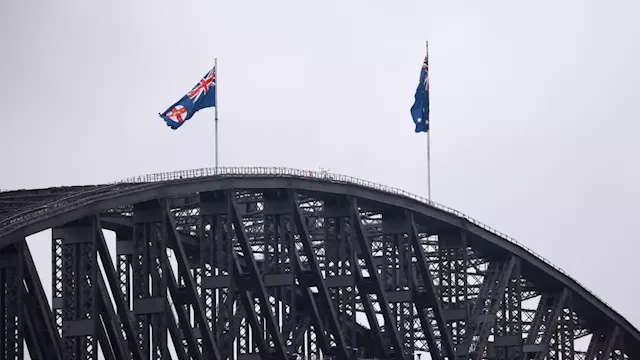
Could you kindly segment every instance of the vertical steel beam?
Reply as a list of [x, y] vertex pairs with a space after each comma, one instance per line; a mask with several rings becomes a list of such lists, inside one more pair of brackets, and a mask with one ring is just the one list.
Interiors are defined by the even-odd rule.
[[206, 200], [202, 194], [200, 194], [200, 206], [198, 219], [199, 255], [200, 283], [198, 285], [200, 289], [200, 295], [204, 310], [206, 319], [206, 329], [211, 332], [214, 340], [220, 348], [221, 356], [225, 356], [223, 341], [221, 334], [222, 328], [218, 328], [217, 314], [218, 292], [213, 288], [205, 286], [206, 279], [211, 278], [217, 272], [216, 249], [220, 244], [216, 241], [217, 230], [219, 229], [217, 216], [209, 216], [209, 214], [204, 214], [204, 203]]
[[[121, 306], [129, 312], [132, 306], [131, 299], [131, 278], [133, 247], [133, 230], [131, 227], [131, 230], [126, 232], [122, 231], [116, 232], [116, 244], [117, 270], [117, 283], [114, 278], [108, 280], [110, 288], [114, 284], [119, 284], [120, 291], [114, 291], [112, 288], [112, 294], [121, 293], [120, 297], [124, 302], [117, 307]], [[126, 339], [135, 339], [134, 334], [127, 334], [127, 330], [123, 328], [122, 331]], [[128, 346], [134, 346], [133, 341], [129, 341], [130, 345]], [[103, 250], [100, 250], [101, 257], [103, 257]], [[106, 271], [107, 276], [109, 276], [110, 271]], [[131, 323], [133, 326], [133, 317]]]
[[23, 250], [27, 243], [23, 240], [0, 249], [0, 355], [2, 359], [13, 360], [23, 360], [24, 356], [23, 351], [24, 346], [23, 342], [24, 334], [23, 297], [24, 293], [23, 278], [24, 271], [23, 262]]
[[[132, 302], [136, 325], [136, 342], [142, 355], [145, 360], [150, 358], [150, 347], [149, 343], [150, 337], [150, 311], [142, 308], [151, 304], [153, 300], [149, 290], [150, 284], [151, 271], [155, 271], [155, 259], [151, 258], [149, 248], [151, 244], [150, 238], [154, 229], [147, 224], [148, 220], [144, 215], [145, 209], [140, 205], [135, 205], [133, 218], [134, 224], [133, 236], [132, 293]], [[156, 311], [164, 311], [164, 308]]]
[[560, 342], [561, 351], [563, 360], [568, 359], [574, 360], [575, 356], [575, 346], [574, 342], [575, 338], [576, 316], [573, 310], [573, 297], [569, 294], [563, 307], [559, 324]]
[[238, 293], [235, 286], [236, 278], [234, 267], [233, 248], [234, 248], [228, 202], [222, 191], [200, 193], [200, 201], [201, 263], [204, 267], [203, 290], [203, 299], [207, 320], [211, 325], [215, 340], [223, 358], [230, 357], [234, 351], [234, 340], [238, 337], [237, 346], [239, 355], [249, 350], [243, 348], [248, 340], [240, 335], [241, 329], [246, 330], [241, 326], [244, 318], [244, 308], [238, 304]]
[[133, 213], [134, 227], [133, 245], [134, 249], [133, 264], [133, 306], [138, 328], [137, 339], [143, 357], [157, 360], [169, 358], [167, 343], [167, 330], [166, 285], [165, 281], [167, 274], [168, 265], [166, 249], [167, 237], [166, 221], [162, 209], [156, 200], [147, 202], [135, 204]]
[[62, 328], [64, 359], [96, 360], [98, 352], [97, 346], [98, 324], [97, 273], [98, 268], [94, 224], [95, 219], [91, 217], [53, 229], [52, 233], [53, 239], [62, 239]]
[[52, 249], [51, 253], [52, 263], [51, 271], [52, 279], [52, 311], [53, 311], [56, 330], [59, 336], [62, 336], [62, 327], [63, 319], [62, 315], [63, 309], [63, 262], [63, 238], [55, 238], [55, 234], [52, 234], [52, 243], [51, 241]]
[[263, 219], [264, 249], [263, 273], [265, 279], [270, 278], [271, 282], [265, 284], [271, 298], [276, 300], [271, 306], [275, 309], [277, 323], [281, 323], [283, 338], [288, 353], [300, 353], [302, 349], [301, 343], [296, 343], [294, 337], [297, 323], [298, 311], [296, 273], [298, 257], [294, 250], [295, 246], [291, 232], [286, 228], [291, 222], [291, 216], [285, 191], [265, 191], [263, 195], [264, 199]]
[[[402, 209], [395, 209], [382, 212], [379, 246], [376, 253], [383, 255], [379, 259], [381, 264], [383, 279], [383, 283], [387, 290], [392, 290], [397, 296], [392, 306], [395, 308], [393, 316], [399, 319], [399, 329], [405, 354], [413, 357], [416, 346], [416, 335], [422, 331], [414, 308], [413, 292], [411, 290], [416, 283], [415, 278], [416, 269], [413, 263], [413, 252], [408, 237], [409, 229], [408, 222]], [[409, 296], [400, 296], [405, 293]]]
[[465, 325], [470, 313], [470, 306], [473, 300], [469, 298], [470, 294], [470, 289], [469, 279], [477, 279], [469, 274], [470, 262], [469, 260], [470, 252], [467, 242], [468, 235], [465, 228], [461, 230], [447, 231], [442, 231], [437, 234], [437, 244], [439, 283], [440, 298], [442, 303], [442, 307], [445, 312], [448, 326], [451, 331], [451, 339], [454, 345], [462, 343], [465, 336]]
[[[150, 234], [151, 246], [149, 247], [150, 257], [153, 261], [149, 264], [156, 269], [151, 271], [151, 291], [154, 298], [161, 301], [166, 305], [167, 292], [166, 279], [170, 265], [167, 258], [167, 229], [163, 225], [161, 228], [152, 230], [156, 234]], [[169, 360], [170, 356], [167, 345], [168, 326], [167, 326], [169, 310], [164, 305], [164, 311], [151, 314], [150, 318], [151, 322], [152, 341], [151, 342], [151, 360]], [[166, 224], [163, 220], [162, 223]]]
[[522, 302], [522, 280], [520, 274], [520, 262], [516, 262], [507, 285], [502, 304], [499, 308], [493, 345], [498, 359], [512, 360], [513, 359], [520, 359], [522, 355], [522, 310], [521, 306]]

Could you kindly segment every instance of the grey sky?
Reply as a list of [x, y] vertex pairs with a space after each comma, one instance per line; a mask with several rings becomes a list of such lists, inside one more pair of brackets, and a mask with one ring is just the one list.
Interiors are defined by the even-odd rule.
[[[157, 114], [179, 99], [219, 59], [220, 164], [282, 166], [316, 169], [321, 167], [425, 195], [425, 137], [414, 133], [409, 113], [427, 38], [430, 44], [433, 198], [509, 234], [568, 272], [639, 327], [640, 319], [633, 296], [638, 296], [636, 216], [640, 213], [640, 173], [638, 166], [640, 119], [636, 87], [640, 80], [640, 26], [635, 19], [640, 10], [638, 1], [326, 1], [190, 1], [91, 2], [77, 1], [0, 1], [0, 103], [4, 120], [0, 132], [0, 188], [24, 188], [105, 182], [140, 174], [213, 166], [213, 109], [202, 110], [177, 132], [167, 128]], [[48, 271], [48, 236], [40, 236], [44, 250], [37, 254]]]

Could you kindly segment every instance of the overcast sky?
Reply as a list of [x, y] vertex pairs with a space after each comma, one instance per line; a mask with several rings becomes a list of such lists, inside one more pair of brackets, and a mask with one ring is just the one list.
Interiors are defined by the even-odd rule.
[[[457, 209], [512, 236], [562, 268], [639, 327], [637, 268], [638, 241], [637, 228], [640, 198], [638, 85], [640, 81], [639, 1], [343, 1], [100, 1], [6, 1], [0, 1], [0, 103], [2, 111], [0, 134], [0, 188], [10, 189], [107, 182], [139, 174], [213, 166], [213, 108], [200, 111], [178, 131], [171, 131], [157, 115], [184, 95], [212, 66], [216, 56], [219, 63], [220, 161], [223, 166], [284, 166], [309, 169], [324, 168], [426, 195], [426, 150], [424, 134], [415, 134], [409, 112], [424, 55], [424, 41], [430, 41], [432, 192], [434, 200]], [[36, 251], [48, 273], [48, 236], [40, 237], [44, 250]], [[48, 291], [50, 275], [41, 275]]]

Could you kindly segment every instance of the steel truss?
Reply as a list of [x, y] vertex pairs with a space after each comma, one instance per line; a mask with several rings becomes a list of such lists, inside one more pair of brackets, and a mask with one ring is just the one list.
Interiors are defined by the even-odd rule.
[[[24, 238], [0, 250], [0, 359], [25, 359], [24, 344], [32, 359], [98, 359], [100, 352], [106, 360], [145, 359], [285, 359], [300, 356], [305, 359], [336, 358], [412, 359], [421, 350], [435, 360], [490, 359], [502, 360], [529, 359], [628, 359], [623, 328], [610, 320], [590, 316], [591, 309], [568, 288], [540, 282], [536, 269], [510, 252], [483, 246], [462, 220], [460, 226], [447, 226], [422, 214], [398, 206], [349, 195], [285, 188], [254, 190], [218, 190], [157, 198], [110, 208], [58, 226], [52, 229], [52, 301], [49, 305]], [[115, 231], [116, 254], [109, 253], [104, 230]], [[577, 349], [576, 340], [589, 337], [588, 348]]]

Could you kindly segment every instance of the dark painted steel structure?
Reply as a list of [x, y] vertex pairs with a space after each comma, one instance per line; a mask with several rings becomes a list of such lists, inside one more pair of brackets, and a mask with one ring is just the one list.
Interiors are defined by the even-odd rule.
[[[412, 359], [415, 351], [427, 351], [432, 359], [640, 359], [640, 333], [624, 318], [568, 276], [508, 238], [455, 211], [399, 191], [347, 177], [289, 169], [229, 168], [217, 171], [206, 169], [142, 177], [107, 185], [0, 192], [0, 359], [24, 359], [24, 343], [32, 359], [98, 359], [98, 348], [106, 359], [285, 359], [290, 357], [352, 359], [361, 358]], [[49, 303], [24, 237], [52, 228], [52, 299]], [[115, 232], [116, 254], [110, 253], [103, 229]], [[586, 343], [581, 351], [577, 344], [583, 339]]]

